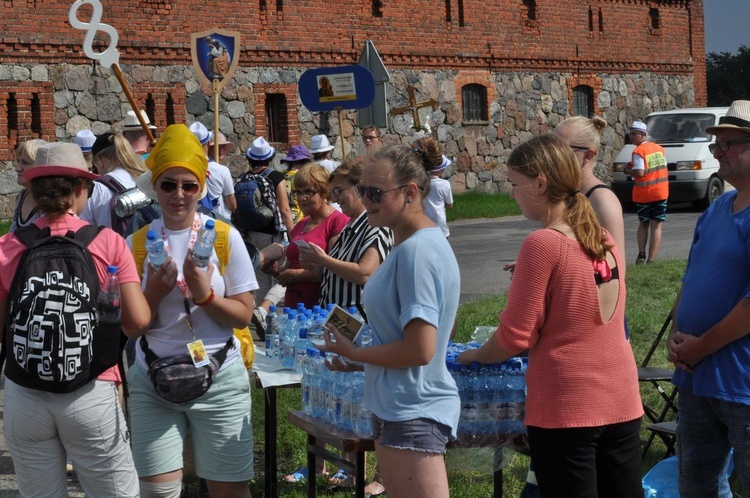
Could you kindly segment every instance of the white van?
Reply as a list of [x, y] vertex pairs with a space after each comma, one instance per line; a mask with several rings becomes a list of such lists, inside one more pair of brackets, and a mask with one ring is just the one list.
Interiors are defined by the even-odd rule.
[[[706, 208], [724, 192], [724, 181], [717, 176], [719, 166], [718, 162], [709, 151], [709, 145], [715, 141], [715, 136], [705, 133], [706, 127], [719, 124], [719, 119], [726, 114], [728, 107], [715, 107], [713, 108], [693, 108], [656, 112], [649, 114], [644, 121], [648, 126], [650, 140], [660, 145], [665, 149], [669, 178], [669, 200], [674, 202], [679, 201], [689, 201], [702, 208]], [[617, 196], [623, 204], [632, 202], [633, 178], [621, 172], [631, 162], [634, 145], [629, 144], [622, 149], [614, 160], [612, 187]]]

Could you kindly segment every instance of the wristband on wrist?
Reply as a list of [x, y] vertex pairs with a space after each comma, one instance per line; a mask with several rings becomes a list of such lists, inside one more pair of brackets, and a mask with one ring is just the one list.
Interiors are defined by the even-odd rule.
[[200, 307], [204, 307], [207, 306], [213, 302], [215, 298], [215, 294], [213, 289], [211, 286], [211, 290], [209, 294], [205, 298], [201, 300], [197, 300], [194, 298], [192, 299], [194, 304]]
[[352, 356], [351, 359], [356, 362], [356, 351], [357, 351], [359, 347], [355, 344], [353, 346], [354, 348], [352, 352]]

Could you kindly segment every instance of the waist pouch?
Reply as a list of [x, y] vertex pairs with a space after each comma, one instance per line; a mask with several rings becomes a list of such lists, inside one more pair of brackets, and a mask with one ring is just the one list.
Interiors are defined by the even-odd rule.
[[207, 392], [211, 386], [215, 376], [224, 362], [228, 351], [234, 347], [234, 338], [230, 337], [225, 346], [214, 355], [210, 355], [210, 363], [201, 367], [195, 367], [189, 354], [158, 358], [148, 347], [145, 335], [141, 339], [141, 346], [144, 352], [148, 366], [148, 374], [154, 386], [156, 393], [162, 398], [173, 403], [182, 403], [194, 400]]

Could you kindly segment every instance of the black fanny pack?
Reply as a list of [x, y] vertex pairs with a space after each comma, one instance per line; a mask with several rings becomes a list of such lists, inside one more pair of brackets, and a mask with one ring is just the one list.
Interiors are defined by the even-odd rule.
[[148, 346], [145, 336], [141, 336], [141, 347], [144, 353], [148, 367], [148, 374], [155, 388], [156, 393], [162, 398], [173, 403], [181, 403], [191, 401], [201, 396], [208, 391], [212, 384], [214, 377], [226, 359], [228, 351], [234, 347], [234, 337], [230, 337], [224, 347], [210, 357], [210, 363], [200, 367], [195, 367], [192, 358], [189, 354], [158, 358]]

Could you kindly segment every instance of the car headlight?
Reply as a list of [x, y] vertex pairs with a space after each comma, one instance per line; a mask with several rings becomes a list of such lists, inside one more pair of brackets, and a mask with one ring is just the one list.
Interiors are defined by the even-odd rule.
[[701, 170], [702, 161], [680, 161], [675, 163], [675, 170]]
[[621, 163], [616, 162], [614, 163], [613, 164], [613, 171], [616, 172], [623, 172], [626, 167], [627, 167], [629, 163], [625, 162], [621, 162]]

